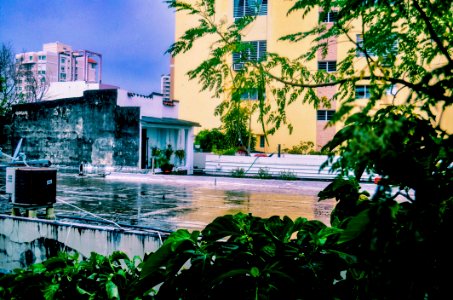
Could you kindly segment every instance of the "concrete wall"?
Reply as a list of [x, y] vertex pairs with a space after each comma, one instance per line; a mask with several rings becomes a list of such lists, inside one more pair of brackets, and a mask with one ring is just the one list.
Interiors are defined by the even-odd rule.
[[[320, 170], [320, 166], [327, 160], [327, 156], [321, 155], [299, 155], [283, 154], [280, 158], [276, 155], [269, 157], [237, 156], [227, 156], [208, 154], [207, 153], [204, 172], [209, 175], [230, 176], [234, 170], [243, 169], [245, 172], [245, 176], [256, 177], [261, 169], [266, 171], [269, 175], [278, 178], [283, 174], [291, 174], [300, 179], [310, 179], [331, 180], [336, 177], [337, 173], [330, 173], [328, 168]], [[364, 181], [368, 181], [372, 179], [369, 174], [364, 174], [361, 179]]]
[[109, 255], [115, 251], [123, 251], [131, 258], [136, 255], [142, 257], [147, 253], [156, 251], [166, 237], [167, 233], [152, 232], [148, 233], [136, 231], [121, 230], [116, 228], [65, 223], [54, 221], [0, 215], [0, 271], [10, 271], [16, 268], [23, 268], [31, 264], [40, 262], [56, 255], [58, 251], [76, 251], [85, 257], [89, 256], [92, 251], [104, 255]]
[[20, 138], [24, 138], [21, 151], [25, 153], [29, 159], [48, 159], [55, 165], [61, 165], [72, 166], [79, 165], [82, 160], [95, 165], [118, 166], [138, 166], [139, 158], [139, 119], [140, 111], [139, 107], [120, 107], [116, 105], [117, 95], [117, 90], [95, 90], [85, 91], [83, 97], [17, 105], [13, 106], [11, 133], [11, 142], [13, 149]]

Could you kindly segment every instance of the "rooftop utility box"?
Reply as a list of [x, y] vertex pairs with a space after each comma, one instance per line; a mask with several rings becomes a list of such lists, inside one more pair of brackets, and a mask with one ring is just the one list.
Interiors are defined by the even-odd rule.
[[23, 168], [14, 168], [8, 172], [12, 178], [7, 178], [7, 181], [11, 180], [9, 184], [13, 184], [14, 188], [11, 199], [13, 204], [26, 205], [48, 205], [56, 202], [56, 176], [57, 170], [53, 168], [41, 168], [25, 167]]

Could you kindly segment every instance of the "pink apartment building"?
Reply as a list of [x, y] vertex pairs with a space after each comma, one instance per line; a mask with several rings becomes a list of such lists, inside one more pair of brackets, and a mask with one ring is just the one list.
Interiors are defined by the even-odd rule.
[[83, 81], [87, 83], [101, 83], [102, 77], [102, 55], [88, 50], [73, 50], [71, 46], [58, 42], [43, 44], [43, 50], [35, 52], [28, 52], [16, 54], [16, 68], [18, 76], [16, 87], [16, 91], [24, 96], [27, 101], [37, 101], [41, 100], [50, 84], [54, 82], [66, 82]]

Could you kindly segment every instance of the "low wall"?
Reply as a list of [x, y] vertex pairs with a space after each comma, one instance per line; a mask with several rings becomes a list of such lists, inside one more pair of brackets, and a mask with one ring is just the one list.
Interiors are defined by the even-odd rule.
[[16, 268], [23, 268], [35, 263], [41, 262], [63, 250], [68, 251], [78, 251], [83, 257], [88, 257], [92, 251], [107, 256], [115, 251], [123, 251], [131, 258], [136, 255], [143, 258], [144, 254], [156, 251], [161, 244], [162, 239], [166, 238], [167, 233], [135, 231], [108, 227], [66, 223], [56, 221], [0, 215], [0, 271], [8, 272]]
[[[327, 160], [327, 156], [321, 155], [297, 155], [285, 154], [280, 157], [276, 156], [268, 157], [240, 156], [230, 156], [207, 154], [204, 172], [209, 175], [226, 176], [230, 176], [234, 170], [243, 169], [246, 176], [256, 177], [261, 169], [274, 177], [280, 177], [282, 173], [291, 174], [298, 178], [304, 179], [333, 180], [337, 175], [337, 173], [330, 173], [328, 168], [320, 170], [321, 165]], [[370, 181], [370, 174], [364, 174], [361, 179], [365, 181]]]

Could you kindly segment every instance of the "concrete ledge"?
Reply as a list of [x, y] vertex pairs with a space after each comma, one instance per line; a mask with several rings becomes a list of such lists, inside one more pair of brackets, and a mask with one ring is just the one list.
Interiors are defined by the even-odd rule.
[[41, 262], [63, 250], [68, 252], [77, 251], [84, 257], [88, 257], [92, 251], [107, 256], [115, 251], [123, 251], [131, 258], [136, 255], [143, 257], [147, 253], [156, 251], [168, 234], [167, 232], [151, 231], [147, 232], [122, 228], [69, 223], [57, 221], [0, 215], [0, 269], [4, 271], [10, 271], [16, 268], [23, 268], [31, 264]]

